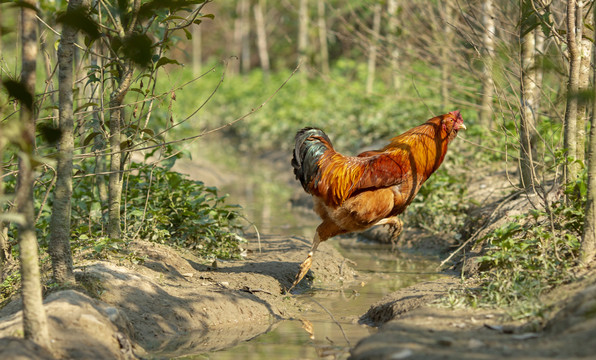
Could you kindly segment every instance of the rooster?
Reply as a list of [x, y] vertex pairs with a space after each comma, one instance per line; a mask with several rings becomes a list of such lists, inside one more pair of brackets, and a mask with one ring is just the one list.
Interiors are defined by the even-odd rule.
[[311, 267], [313, 255], [320, 243], [334, 236], [350, 232], [361, 231], [376, 225], [388, 225], [394, 228], [394, 237], [401, 232], [402, 222], [397, 216], [402, 213], [413, 200], [424, 182], [437, 170], [443, 161], [449, 144], [457, 135], [458, 131], [467, 129], [458, 110], [438, 116], [393, 138], [389, 144], [380, 150], [367, 151], [355, 156], [345, 156], [335, 151], [328, 136], [320, 129], [308, 127], [297, 132], [295, 139], [295, 147], [291, 163], [295, 174], [305, 191], [314, 197], [314, 211], [322, 218], [322, 223], [317, 227], [312, 246], [307, 258], [301, 265], [298, 273], [289, 291], [299, 283]]

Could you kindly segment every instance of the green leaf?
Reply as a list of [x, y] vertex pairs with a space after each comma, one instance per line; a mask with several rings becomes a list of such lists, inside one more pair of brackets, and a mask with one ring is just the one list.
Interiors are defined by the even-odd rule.
[[153, 130], [148, 128], [144, 128], [146, 129], [141, 129], [141, 132], [143, 132], [150, 136], [151, 138], [155, 136], [155, 134]]
[[183, 28], [184, 33], [185, 32], [187, 40], [191, 40], [192, 38], [192, 34], [187, 28]]
[[164, 23], [170, 20], [185, 20], [185, 18], [180, 16], [175, 15], [172, 15], [168, 16], [159, 22]]
[[133, 142], [130, 140], [126, 140], [120, 143], [120, 149], [123, 150], [127, 149], [133, 145]]
[[81, 105], [75, 109], [74, 113], [76, 113], [85, 108], [95, 106], [95, 107], [99, 106], [97, 103], [93, 102], [88, 102], [86, 103]]
[[167, 64], [171, 64], [182, 65], [177, 60], [168, 58], [166, 57], [161, 57], [157, 62], [155, 69], [156, 69]]
[[95, 137], [96, 136], [102, 134], [99, 132], [93, 132], [84, 139], [83, 144], [85, 146], [87, 146]]

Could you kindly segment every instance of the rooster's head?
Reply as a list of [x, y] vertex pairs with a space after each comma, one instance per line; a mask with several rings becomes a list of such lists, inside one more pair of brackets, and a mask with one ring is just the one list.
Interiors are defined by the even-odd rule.
[[459, 130], [465, 130], [466, 128], [465, 123], [464, 125], [463, 119], [459, 111], [457, 110], [444, 115], [441, 121], [442, 126], [443, 130], [448, 136], [450, 141], [456, 137]]

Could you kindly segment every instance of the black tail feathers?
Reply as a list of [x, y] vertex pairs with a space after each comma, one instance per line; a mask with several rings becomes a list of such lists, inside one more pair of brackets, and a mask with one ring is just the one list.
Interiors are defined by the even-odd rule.
[[319, 160], [323, 153], [328, 150], [333, 149], [331, 141], [327, 135], [321, 130], [317, 128], [307, 127], [298, 131], [295, 137], [295, 146], [291, 163], [294, 169], [294, 173], [296, 177], [301, 183], [305, 191], [309, 192], [309, 186], [311, 182], [316, 181], [317, 175], [319, 171]]

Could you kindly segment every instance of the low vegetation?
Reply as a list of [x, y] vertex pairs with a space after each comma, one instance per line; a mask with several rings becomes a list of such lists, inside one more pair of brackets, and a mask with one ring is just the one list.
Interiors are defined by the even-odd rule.
[[[539, 321], [547, 317], [549, 305], [542, 301], [542, 297], [550, 290], [558, 286], [575, 280], [585, 216], [584, 212], [586, 199], [586, 175], [584, 170], [578, 180], [564, 187], [564, 193], [547, 206], [531, 206], [520, 215], [513, 217], [502, 225], [491, 230], [476, 242], [476, 247], [483, 246], [482, 255], [467, 261], [475, 261], [479, 263], [479, 271], [473, 278], [475, 284], [472, 288], [464, 287], [451, 293], [443, 302], [450, 306], [495, 307], [504, 308], [512, 319], [527, 319]], [[534, 198], [539, 202], [539, 197]]]

